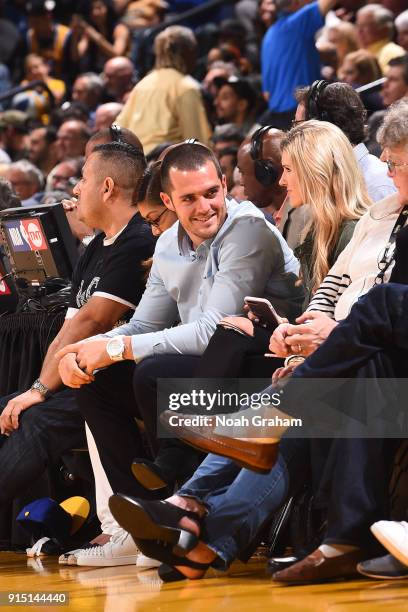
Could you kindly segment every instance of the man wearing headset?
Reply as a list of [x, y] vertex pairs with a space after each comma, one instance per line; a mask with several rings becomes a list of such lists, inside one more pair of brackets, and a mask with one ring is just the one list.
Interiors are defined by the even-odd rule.
[[286, 196], [286, 189], [280, 186], [279, 182], [282, 172], [280, 144], [284, 136], [283, 132], [270, 126], [264, 126], [256, 131], [249, 140], [244, 141], [238, 151], [238, 166], [241, 176], [241, 180], [246, 198], [262, 210], [268, 220], [272, 220], [277, 212], [281, 207]]

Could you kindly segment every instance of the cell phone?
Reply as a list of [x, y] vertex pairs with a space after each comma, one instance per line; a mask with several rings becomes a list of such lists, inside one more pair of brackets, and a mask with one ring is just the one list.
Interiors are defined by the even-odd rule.
[[280, 318], [278, 314], [273, 306], [270, 301], [264, 298], [260, 298], [251, 296], [246, 296], [244, 299], [245, 304], [249, 307], [252, 313], [260, 320], [261, 324], [263, 324], [269, 329], [275, 329], [280, 323]]

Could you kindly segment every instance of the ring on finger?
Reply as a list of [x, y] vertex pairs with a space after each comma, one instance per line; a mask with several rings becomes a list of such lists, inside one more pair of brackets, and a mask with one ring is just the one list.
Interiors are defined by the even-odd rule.
[[297, 346], [297, 351], [300, 355], [302, 352], [302, 347], [299, 343]]

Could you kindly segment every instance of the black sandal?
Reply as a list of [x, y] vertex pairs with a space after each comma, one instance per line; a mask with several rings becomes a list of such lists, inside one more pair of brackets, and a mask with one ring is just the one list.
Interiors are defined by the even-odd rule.
[[115, 494], [109, 498], [109, 507], [114, 517], [123, 528], [132, 535], [134, 540], [158, 540], [172, 545], [172, 551], [177, 554], [184, 555], [197, 545], [198, 537], [190, 531], [179, 526], [179, 521], [184, 517], [188, 517], [200, 524], [200, 518], [197, 513], [184, 510], [166, 501], [141, 500], [122, 494]]
[[185, 557], [182, 557], [172, 552], [171, 545], [158, 541], [137, 539], [135, 542], [138, 547], [145, 556], [156, 559], [163, 563], [158, 569], [159, 577], [165, 582], [172, 582], [190, 579], [174, 566], [183, 567], [188, 567], [205, 571], [209, 568], [210, 564], [206, 564], [193, 561]]

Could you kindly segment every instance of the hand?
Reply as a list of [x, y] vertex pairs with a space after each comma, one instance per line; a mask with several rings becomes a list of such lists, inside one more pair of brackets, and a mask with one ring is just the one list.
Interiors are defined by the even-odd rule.
[[287, 366], [283, 366], [275, 370], [272, 375], [272, 385], [277, 385], [278, 381], [290, 375], [296, 368], [299, 364], [300, 363], [294, 363], [292, 364]]
[[84, 371], [87, 375], [92, 375], [95, 370], [111, 365], [112, 361], [107, 353], [106, 348], [109, 339], [98, 339], [83, 343], [85, 342], [80, 342], [68, 345], [56, 353], [55, 357], [58, 360], [62, 359], [67, 353], [74, 353], [76, 356], [76, 362], [80, 369]]
[[69, 199], [63, 199], [61, 202], [65, 211], [72, 211], [76, 210], [77, 206], [77, 198], [75, 197], [73, 197]]
[[100, 42], [103, 37], [102, 36], [95, 28], [88, 24], [86, 24], [84, 31], [84, 35], [90, 40], [96, 43]]
[[270, 352], [275, 355], [279, 357], [286, 357], [291, 353], [288, 347], [285, 342], [286, 335], [286, 331], [289, 326], [289, 323], [282, 323], [275, 329], [270, 339], [269, 348]]
[[20, 413], [34, 405], [45, 401], [43, 396], [38, 390], [29, 390], [10, 400], [9, 401], [0, 416], [0, 428], [1, 434], [10, 435], [10, 433], [19, 428], [19, 417]]
[[60, 361], [58, 367], [59, 373], [64, 384], [72, 388], [80, 388], [84, 384], [88, 384], [94, 380], [94, 376], [86, 374], [83, 370], [80, 369], [76, 360], [76, 353], [67, 353]]
[[337, 324], [337, 322], [324, 313], [317, 311], [303, 313], [296, 321], [300, 325], [289, 325], [286, 331], [285, 343], [289, 348], [291, 354], [299, 354], [306, 356], [314, 352], [326, 339]]

